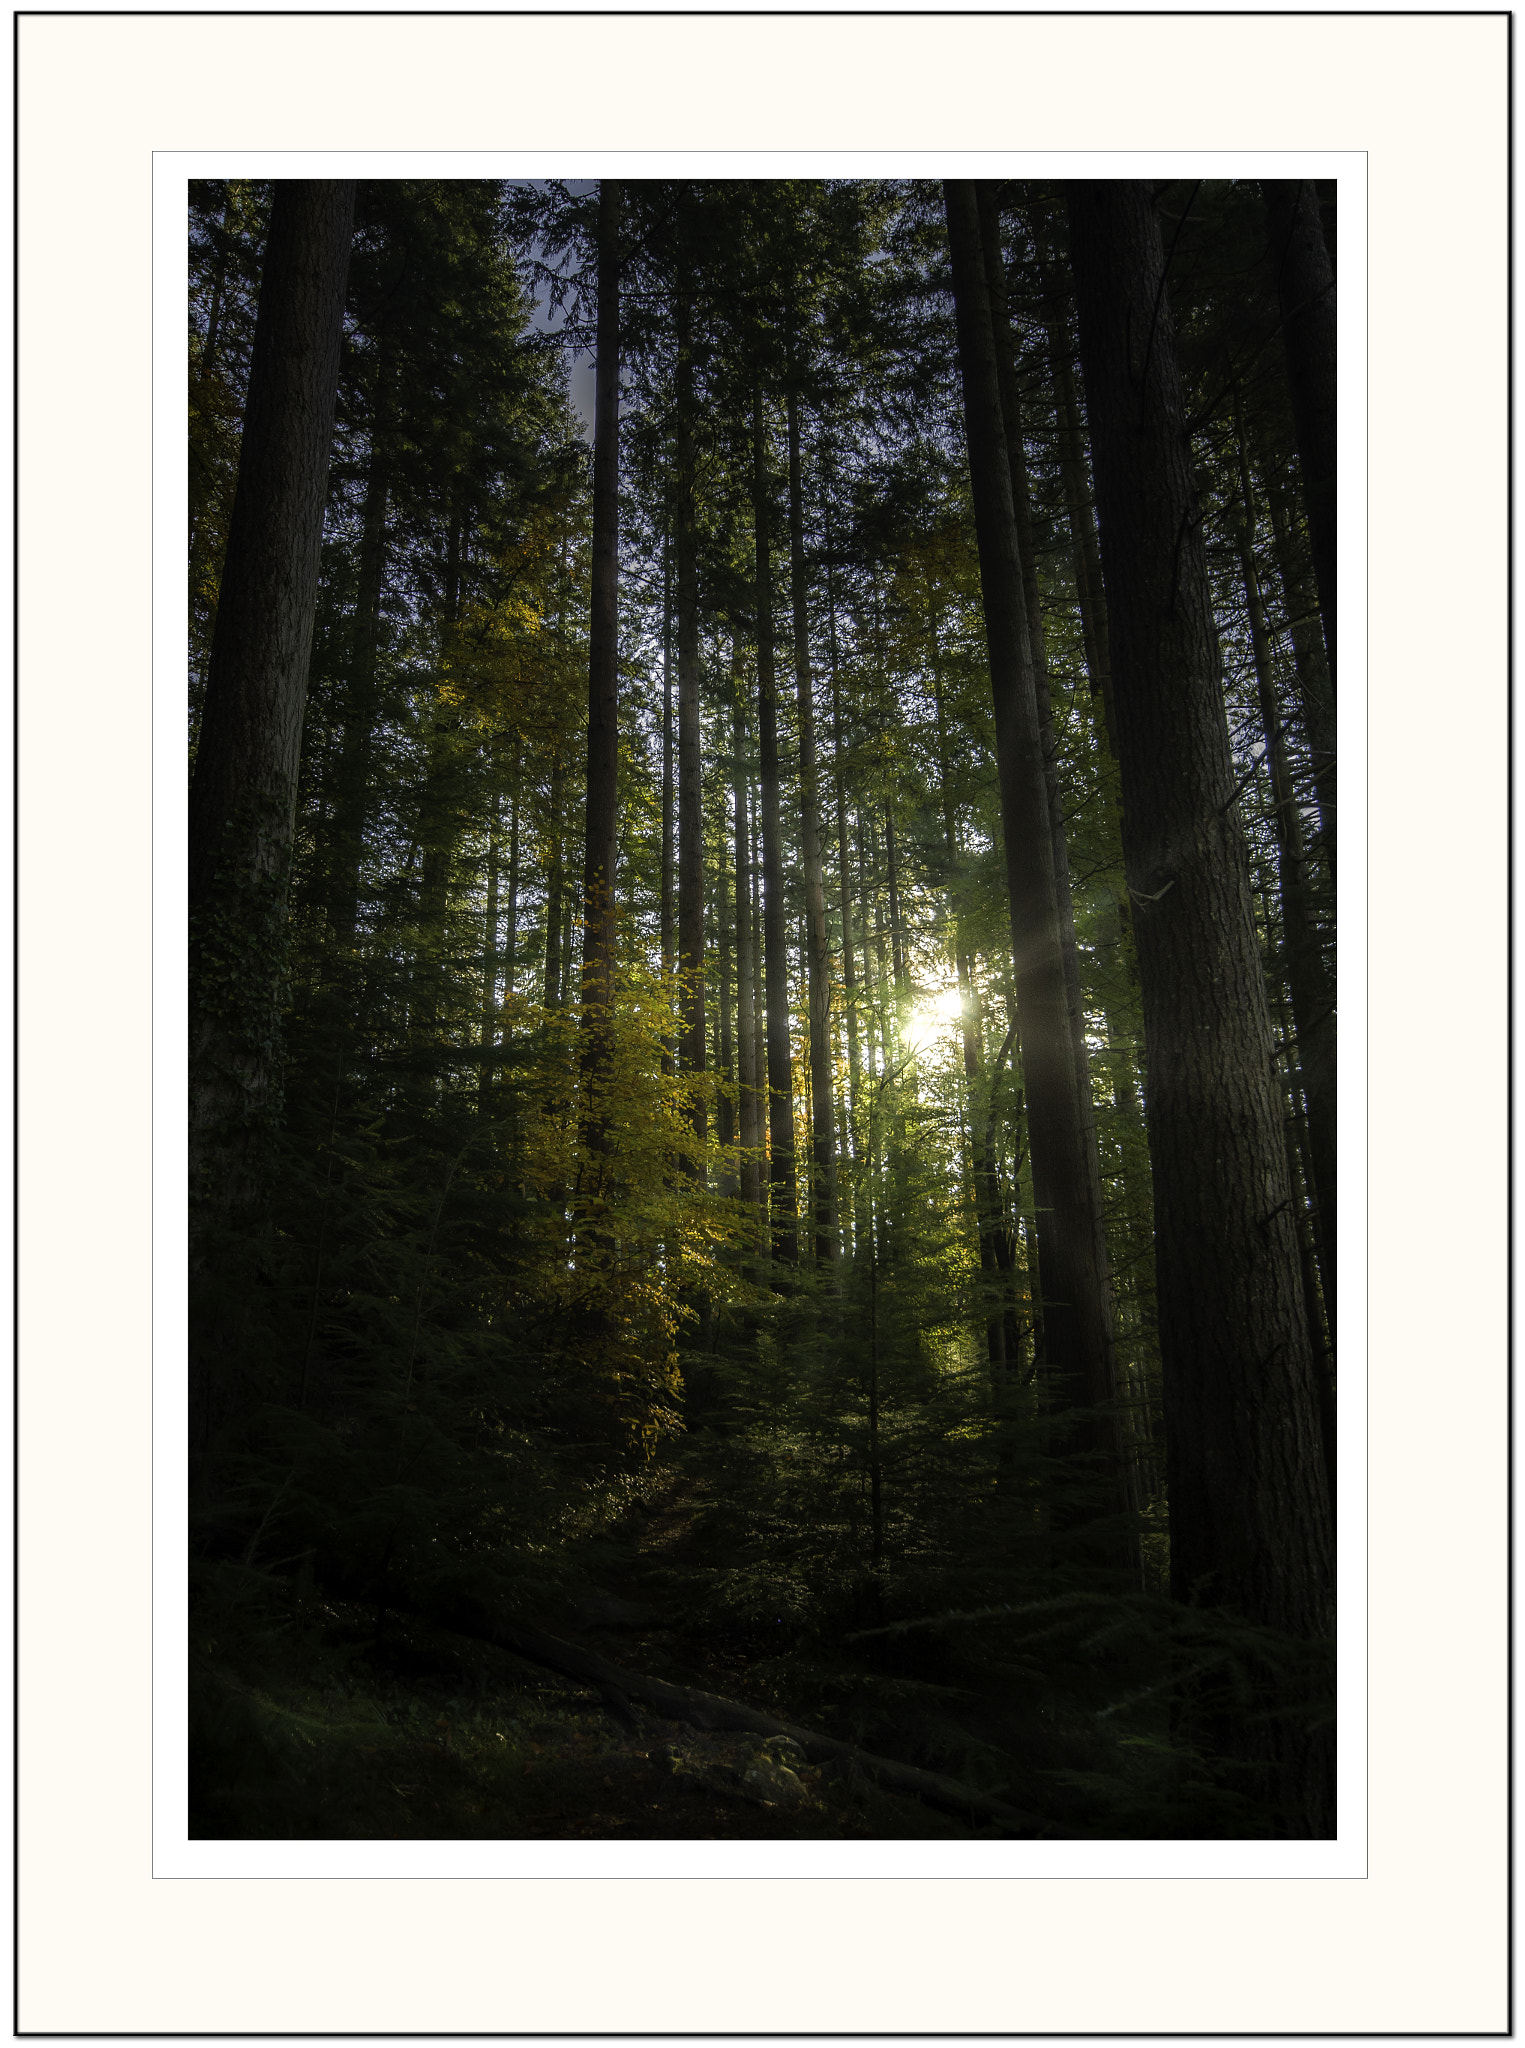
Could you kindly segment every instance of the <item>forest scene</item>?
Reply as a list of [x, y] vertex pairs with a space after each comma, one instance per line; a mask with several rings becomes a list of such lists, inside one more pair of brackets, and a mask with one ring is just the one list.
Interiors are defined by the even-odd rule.
[[189, 1134], [190, 1834], [213, 1840], [1225, 1840], [1335, 1836], [1336, 838], [1336, 187], [1321, 180], [227, 181], [189, 183]]

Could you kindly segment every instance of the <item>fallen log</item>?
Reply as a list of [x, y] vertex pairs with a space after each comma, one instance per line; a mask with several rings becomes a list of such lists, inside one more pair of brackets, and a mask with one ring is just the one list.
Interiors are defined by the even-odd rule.
[[636, 1701], [664, 1718], [709, 1731], [733, 1730], [793, 1740], [812, 1762], [848, 1763], [889, 1792], [911, 1797], [958, 1818], [997, 1824], [1022, 1837], [1076, 1839], [1038, 1818], [950, 1778], [865, 1751], [852, 1744], [771, 1716], [747, 1705], [621, 1667], [583, 1647], [552, 1636], [518, 1619], [499, 1616], [465, 1601], [451, 1601], [433, 1613], [457, 1632], [488, 1641], [527, 1661], [597, 1689], [604, 1698]]

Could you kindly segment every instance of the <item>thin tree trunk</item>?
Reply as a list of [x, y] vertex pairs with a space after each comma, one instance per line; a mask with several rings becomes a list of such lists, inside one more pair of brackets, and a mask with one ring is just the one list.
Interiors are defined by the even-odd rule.
[[1336, 691], [1337, 511], [1337, 325], [1335, 280], [1324, 237], [1316, 189], [1312, 181], [1265, 181], [1264, 187], [1294, 417], [1332, 695]]
[[909, 994], [909, 950], [906, 944], [903, 926], [893, 802], [890, 798], [885, 805], [885, 847], [890, 939], [897, 1021]]
[[879, 862], [878, 836], [870, 815], [864, 840], [860, 846], [860, 883], [864, 896], [866, 920], [872, 931], [877, 972], [874, 995], [879, 1019], [880, 1072], [888, 1073], [893, 1057], [893, 1006], [889, 992], [893, 987], [886, 945], [886, 928], [879, 903], [878, 886]]
[[[1240, 481], [1244, 521], [1238, 539], [1262, 724], [1271, 775], [1274, 831], [1277, 843], [1286, 976], [1307, 1114], [1309, 1163], [1315, 1201], [1314, 1230], [1325, 1308], [1332, 1339], [1336, 1332], [1337, 1183], [1337, 1033], [1334, 989], [1312, 912], [1300, 810], [1289, 767], [1253, 543], [1254, 512], [1249, 466], [1240, 442]], [[1333, 1444], [1326, 1444], [1326, 1463], [1333, 1472]]]
[[[1075, 1066], [1060, 921], [1048, 779], [1039, 722], [996, 353], [974, 185], [968, 181], [945, 182], [973, 497], [995, 711], [998, 774], [1016, 982], [1018, 1027], [1035, 1194], [1047, 1361], [1060, 1400], [1086, 1417], [1085, 1435], [1121, 1508], [1129, 1483], [1114, 1412], [1116, 1396], [1106, 1251], [1098, 1198], [1099, 1175], [1087, 1152], [1094, 1144]], [[1124, 1564], [1131, 1545], [1112, 1537], [1108, 1546]]]
[[1292, 533], [1291, 489], [1278, 488], [1274, 480], [1267, 492], [1289, 637], [1292, 643], [1299, 690], [1301, 722], [1308, 744], [1320, 819], [1319, 843], [1332, 889], [1337, 883], [1337, 738], [1334, 694], [1321, 640], [1314, 623], [1314, 597], [1308, 586], [1309, 576], [1306, 557], [1300, 555], [1300, 536]]
[[500, 962], [499, 949], [498, 898], [501, 843], [501, 823], [495, 798], [490, 813], [481, 987], [481, 1057], [479, 1073], [479, 1105], [484, 1115], [489, 1107], [497, 1041], [497, 980]]
[[732, 919], [733, 905], [728, 868], [724, 814], [722, 809], [714, 885], [720, 1015], [719, 1022], [718, 1070], [722, 1085], [717, 1104], [717, 1139], [723, 1154], [721, 1194], [733, 1198], [740, 1188], [734, 1150], [737, 1138], [735, 1043], [733, 1033], [732, 962]]
[[830, 940], [826, 915], [815, 738], [813, 688], [808, 639], [808, 583], [804, 550], [800, 434], [797, 395], [791, 390], [787, 400], [789, 471], [791, 575], [799, 735], [802, 853], [805, 890], [812, 1133], [812, 1187], [817, 1265], [829, 1264], [837, 1256], [835, 1123], [830, 1032]]
[[519, 805], [518, 797], [519, 768], [516, 760], [514, 791], [511, 800], [509, 865], [504, 964], [506, 997], [511, 1000], [515, 994], [518, 905], [520, 870]]
[[850, 1152], [856, 1164], [858, 1150], [857, 1121], [861, 1106], [861, 1086], [856, 967], [854, 954], [850, 850], [848, 832], [842, 714], [839, 683], [834, 584], [829, 575], [829, 648], [832, 680], [833, 764], [835, 790], [844, 1013], [848, 1054], [848, 1104], [846, 1122]]
[[[698, 583], [694, 538], [695, 478], [693, 370], [689, 303], [680, 291], [678, 306], [676, 501], [674, 540], [678, 658], [678, 966], [681, 979], [682, 1026], [679, 1045], [679, 1065], [685, 1074], [702, 1076], [706, 1067], [705, 980]], [[702, 1088], [695, 1088], [687, 1111], [697, 1144], [691, 1172], [702, 1181], [707, 1114]]]
[[[619, 249], [622, 191], [618, 180], [601, 180], [597, 231], [598, 301], [596, 345], [591, 613], [590, 618], [585, 852], [582, 897], [583, 924], [581, 1058], [585, 1097], [594, 1092], [612, 1054], [608, 1042], [616, 993], [618, 817], [618, 515], [620, 350]], [[602, 1124], [596, 1112], [588, 1134]]]
[[755, 532], [759, 734], [763, 855], [763, 906], [770, 1145], [769, 1170], [774, 1257], [793, 1265], [798, 1257], [795, 1149], [786, 924], [783, 884], [770, 538], [771, 499], [767, 481], [767, 448], [760, 386], [754, 393], [754, 518]]
[[[671, 977], [675, 964], [675, 783], [674, 770], [676, 754], [674, 741], [672, 671], [672, 580], [670, 529], [664, 536], [663, 557], [663, 614], [662, 637], [663, 684], [660, 944], [663, 977]], [[670, 1076], [675, 1070], [676, 1047], [670, 1033], [663, 1037], [662, 1072]]]
[[753, 956], [754, 1069], [757, 1089], [754, 1110], [754, 1129], [759, 1152], [758, 1200], [766, 1237], [767, 1231], [769, 1194], [771, 1129], [767, 1079], [768, 1073], [766, 999], [764, 979], [764, 932], [762, 886], [761, 799], [759, 788], [754, 794], [751, 822], [750, 855], [751, 924]]
[[762, 1179], [758, 1152], [761, 1142], [758, 1083], [755, 965], [755, 928], [752, 913], [751, 833], [749, 816], [745, 698], [740, 636], [732, 629], [732, 709], [738, 1035], [739, 1122], [741, 1151], [740, 1187], [743, 1200], [754, 1205], [761, 1199]]
[[564, 876], [563, 844], [564, 766], [559, 750], [553, 760], [550, 790], [550, 846], [547, 883], [543, 1000], [547, 1011], [559, 1007], [562, 982], [562, 939]]
[[378, 351], [371, 441], [364, 506], [344, 729], [335, 781], [337, 794], [332, 832], [333, 854], [330, 917], [335, 946], [341, 957], [354, 947], [374, 733], [379, 710], [377, 683], [381, 606], [387, 559], [386, 525], [390, 482], [390, 371], [385, 337]]
[[[1144, 999], [1161, 1353], [1164, 1367], [1173, 1590], [1179, 1599], [1225, 1602], [1257, 1622], [1313, 1638], [1333, 1630], [1332, 1530], [1267, 1003], [1238, 816], [1204, 546], [1153, 196], [1144, 182], [1099, 181], [1068, 186], [1072, 250], [1100, 517], [1124, 783], [1124, 831]], [[1279, 1796], [1294, 1828], [1315, 1835], [1333, 1832], [1332, 1747], [1283, 1723], [1281, 1734], [1230, 1730], [1244, 1753], [1280, 1763]]]

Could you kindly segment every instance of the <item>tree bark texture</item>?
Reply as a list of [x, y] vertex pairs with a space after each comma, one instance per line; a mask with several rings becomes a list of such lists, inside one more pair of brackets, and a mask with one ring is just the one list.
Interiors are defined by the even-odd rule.
[[[1124, 787], [1124, 837], [1142, 981], [1168, 1459], [1172, 1587], [1179, 1599], [1219, 1602], [1302, 1637], [1326, 1636], [1334, 1626], [1331, 1528], [1266, 994], [1253, 917], [1247, 854], [1232, 800], [1234, 783], [1206, 561], [1153, 196], [1145, 183], [1100, 180], [1067, 188], [1084, 373], [1091, 425]], [[1324, 1767], [1300, 1751], [1298, 1800], [1312, 1832], [1333, 1806]]]
[[1087, 1158], [1087, 1126], [1073, 1054], [1068, 988], [1064, 971], [1048, 779], [1041, 739], [994, 338], [984, 267], [976, 193], [972, 181], [946, 181], [945, 188], [970, 467], [995, 714], [997, 761], [1017, 996], [1018, 1034], [1028, 1111], [1048, 1366], [1066, 1403], [1091, 1414], [1090, 1441], [1123, 1503], [1124, 1475], [1117, 1443], [1110, 1306], [1104, 1237], [1095, 1194], [1099, 1177]]
[[288, 883], [355, 195], [354, 181], [282, 181], [277, 183], [260, 293], [239, 467], [189, 810], [191, 1179], [193, 1222], [230, 1219], [258, 1204], [267, 1134], [280, 1093], [279, 1011], [285, 952]]

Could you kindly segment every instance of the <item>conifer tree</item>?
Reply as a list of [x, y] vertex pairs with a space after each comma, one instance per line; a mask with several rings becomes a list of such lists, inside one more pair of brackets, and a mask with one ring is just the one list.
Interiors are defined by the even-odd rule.
[[[1219, 680], [1219, 659], [1169, 306], [1164, 253], [1152, 196], [1145, 184], [1099, 180], [1068, 186], [1071, 243], [1094, 456], [1124, 788], [1124, 832], [1143, 992], [1170, 1498], [1172, 1585], [1178, 1599], [1218, 1601], [1295, 1635], [1324, 1636], [1333, 1630], [1331, 1525], [1266, 1002]], [[1333, 1796], [1328, 1746], [1289, 1736], [1276, 1759], [1305, 1833], [1332, 1830]]]

